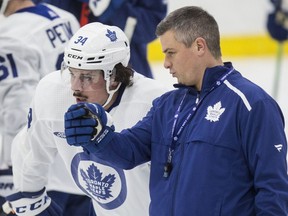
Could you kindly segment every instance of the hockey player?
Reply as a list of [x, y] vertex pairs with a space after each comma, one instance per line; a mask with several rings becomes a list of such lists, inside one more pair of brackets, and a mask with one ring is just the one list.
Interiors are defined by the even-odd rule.
[[267, 24], [267, 28], [269, 33], [272, 38], [280, 42], [285, 42], [288, 38], [288, 0], [270, 0], [274, 7], [274, 8], [273, 12], [268, 15]]
[[[11, 172], [11, 163], [10, 154], [12, 140], [19, 130], [25, 125], [28, 108], [38, 81], [46, 74], [59, 68], [63, 58], [64, 47], [72, 36], [79, 28], [79, 24], [74, 15], [56, 7], [51, 5], [43, 4], [35, 5], [31, 0], [0, 0], [0, 99], [1, 103], [0, 110], [0, 132], [2, 139], [0, 142], [0, 197], [5, 196], [10, 193], [13, 188]], [[0, 199], [0, 207], [4, 199]]]
[[130, 49], [129, 42], [122, 30], [115, 26], [110, 26], [99, 23], [91, 23], [84, 26], [72, 37], [64, 54], [64, 61], [67, 68], [63, 66], [62, 73], [58, 71], [51, 73], [42, 79], [37, 88], [29, 114], [28, 131], [21, 132], [18, 145], [17, 149], [13, 148], [12, 156], [15, 187], [19, 192], [7, 198], [14, 211], [18, 215], [45, 215], [58, 216], [56, 203], [48, 198], [45, 191], [49, 167], [57, 154], [61, 156], [66, 166], [78, 187], [92, 199], [95, 212], [91, 211], [91, 215], [104, 216], [117, 216], [130, 215], [147, 216], [150, 201], [148, 185], [149, 183], [150, 163], [145, 163], [133, 169], [125, 171], [102, 161], [89, 154], [80, 147], [72, 147], [67, 144], [64, 132], [64, 114], [68, 107], [76, 101], [80, 103], [87, 102], [96, 102], [102, 104], [105, 108], [114, 118], [115, 129], [119, 131], [134, 124], [145, 115], [152, 105], [152, 100], [168, 90], [155, 80], [144, 77], [127, 66], [130, 56]]
[[33, 0], [37, 2], [46, 2], [57, 6], [71, 12], [79, 19], [80, 23], [95, 22], [100, 22], [105, 24], [117, 26], [123, 30], [130, 41], [131, 53], [130, 63], [136, 71], [148, 77], [152, 78], [153, 76], [147, 57], [147, 45], [156, 38], [155, 32], [156, 26], [167, 14], [167, 0], [60, 0]]
[[187, 6], [173, 11], [157, 26], [156, 33], [160, 38], [162, 49], [165, 55], [164, 65], [179, 82], [178, 89], [167, 93], [153, 101], [153, 106], [145, 117], [131, 128], [118, 132], [113, 132], [113, 124], [111, 118], [99, 104], [92, 105], [88, 103], [72, 105], [65, 115], [65, 133], [68, 143], [73, 146], [81, 146], [88, 152], [95, 157], [119, 168], [130, 169], [144, 162], [151, 161], [150, 190], [151, 202], [149, 216], [209, 216], [214, 215], [225, 216], [288, 215], [288, 185], [286, 156], [287, 152], [287, 142], [284, 130], [284, 120], [283, 115], [276, 101], [258, 86], [245, 78], [234, 68], [231, 62], [222, 62], [220, 43], [220, 35], [217, 22], [210, 14], [201, 8], [193, 6]]

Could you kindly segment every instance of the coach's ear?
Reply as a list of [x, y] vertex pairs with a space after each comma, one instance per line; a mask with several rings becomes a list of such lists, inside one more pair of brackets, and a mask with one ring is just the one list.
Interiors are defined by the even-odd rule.
[[203, 38], [201, 37], [197, 37], [199, 38], [196, 38], [194, 42], [192, 43], [191, 48], [193, 51], [193, 52], [197, 53], [198, 56], [203, 56], [208, 49], [206, 42], [207, 41]]

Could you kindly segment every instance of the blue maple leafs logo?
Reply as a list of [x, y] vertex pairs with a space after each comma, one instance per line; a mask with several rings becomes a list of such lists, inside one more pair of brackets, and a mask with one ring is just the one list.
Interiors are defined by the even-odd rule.
[[110, 31], [112, 30], [107, 29], [107, 34], [106, 35], [111, 41], [112, 42], [116, 41], [117, 39], [116, 32], [114, 31]]
[[98, 168], [93, 164], [88, 167], [87, 172], [86, 172], [82, 169], [80, 169], [80, 172], [83, 179], [86, 183], [87, 188], [86, 189], [92, 193], [95, 196], [100, 199], [106, 200], [107, 199], [114, 196], [111, 195], [111, 188], [113, 184], [115, 181], [115, 175], [109, 174], [102, 179], [102, 174]]

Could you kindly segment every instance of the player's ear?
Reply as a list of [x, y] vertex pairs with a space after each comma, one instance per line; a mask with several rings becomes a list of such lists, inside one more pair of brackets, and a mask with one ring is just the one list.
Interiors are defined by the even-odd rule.
[[119, 84], [118, 80], [117, 82], [116, 79], [116, 68], [114, 68], [111, 75], [110, 80], [110, 84], [109, 88], [112, 90], [116, 89]]

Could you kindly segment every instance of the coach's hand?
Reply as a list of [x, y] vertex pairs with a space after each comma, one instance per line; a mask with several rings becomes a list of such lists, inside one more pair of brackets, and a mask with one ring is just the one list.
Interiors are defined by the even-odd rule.
[[111, 116], [105, 112], [104, 108], [100, 105], [95, 103], [80, 103], [71, 106], [65, 114], [65, 131], [66, 139], [69, 145], [77, 146], [81, 146], [87, 151], [91, 153], [96, 151], [103, 146], [108, 143], [113, 137], [114, 126], [113, 125]]

